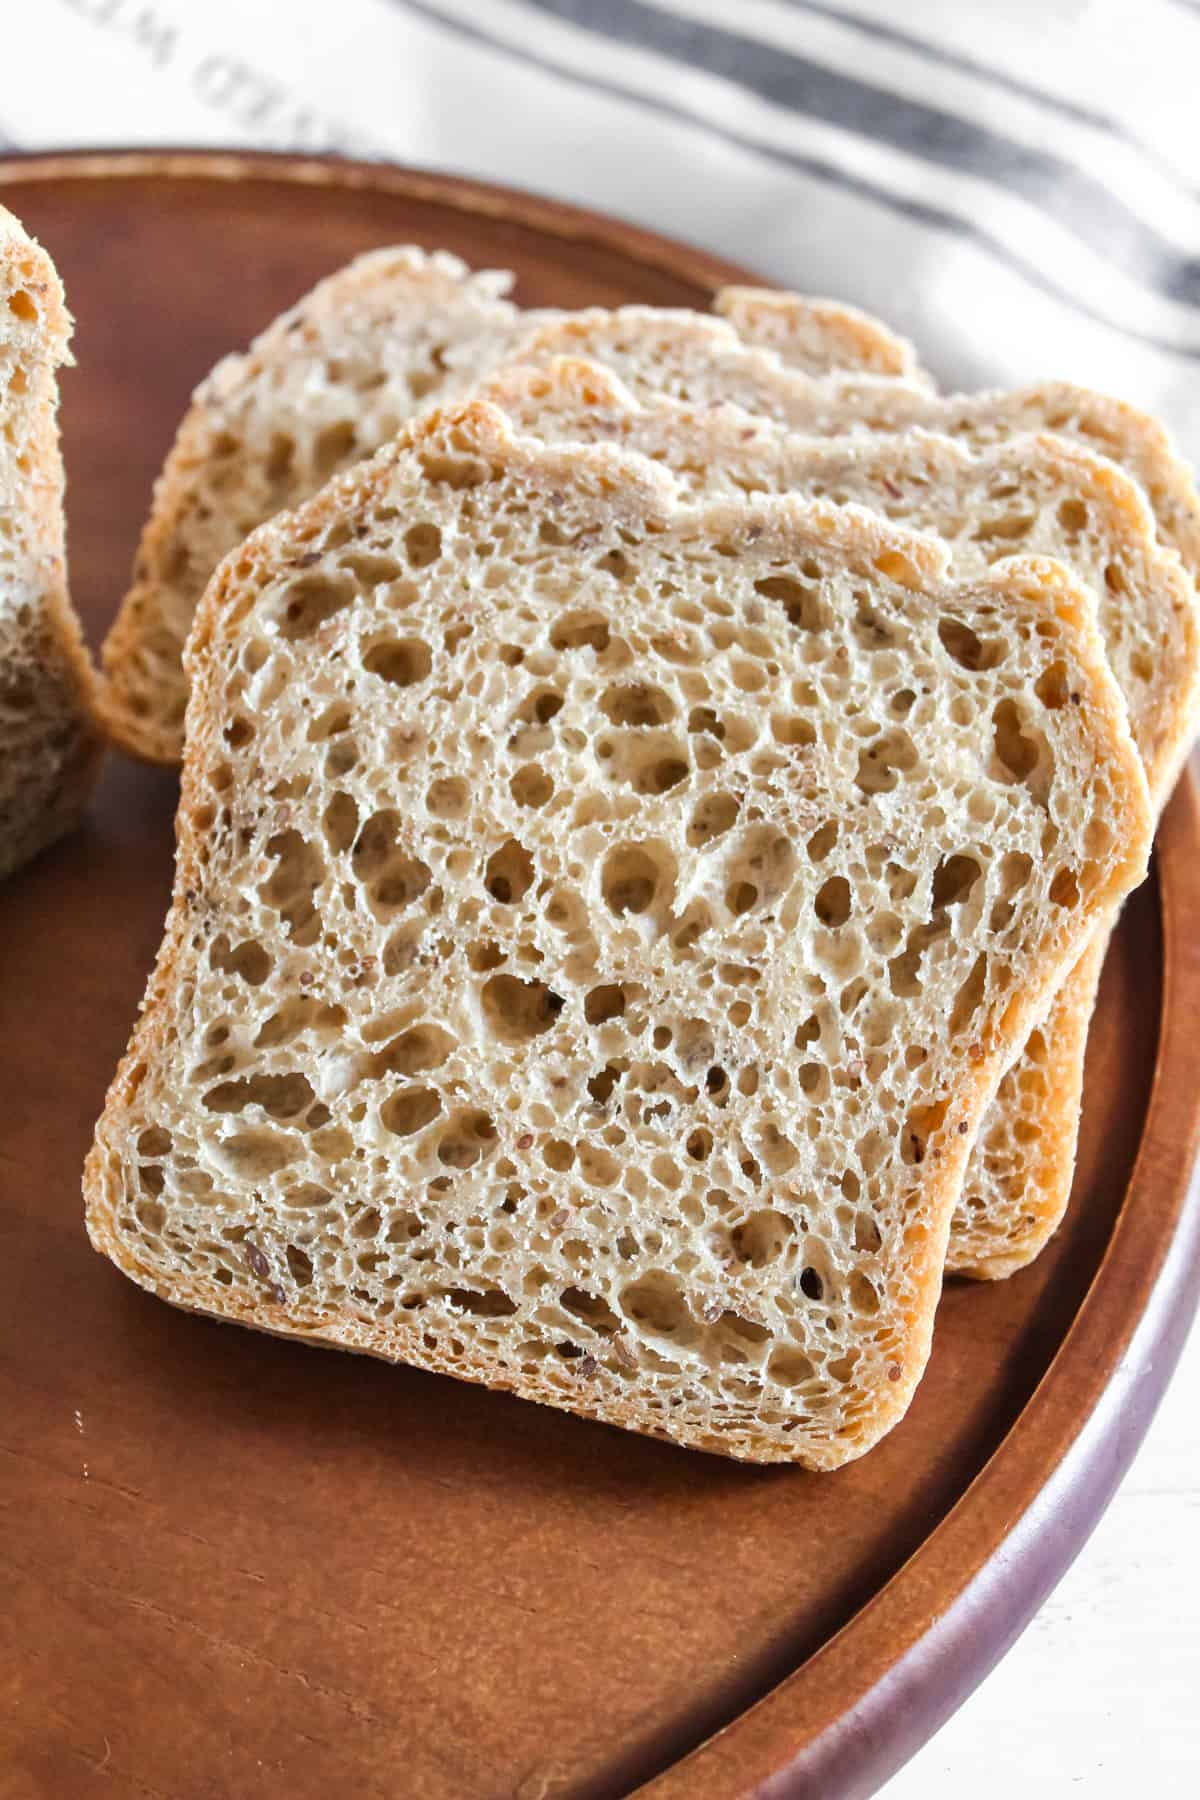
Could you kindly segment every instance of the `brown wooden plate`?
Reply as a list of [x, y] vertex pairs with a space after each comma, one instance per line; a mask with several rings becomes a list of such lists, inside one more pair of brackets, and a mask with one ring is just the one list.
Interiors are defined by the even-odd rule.
[[[1109, 957], [1089, 1052], [1079, 1175], [1069, 1221], [1036, 1266], [1004, 1284], [946, 1288], [931, 1367], [906, 1421], [866, 1459], [830, 1477], [740, 1468], [435, 1377], [260, 1337], [175, 1312], [136, 1289], [90, 1251], [82, 1230], [79, 1167], [156, 947], [170, 881], [174, 778], [112, 757], [87, 826], [0, 892], [0, 1794], [297, 1800], [331, 1796], [598, 1800], [637, 1789], [666, 1797], [867, 1795], [939, 1724], [1017, 1634], [1087, 1535], [1142, 1435], [1187, 1328], [1200, 1274], [1200, 1205], [1187, 1197], [1200, 1115], [1194, 1067], [1200, 1000], [1200, 808], [1191, 779], [1181, 784], [1160, 830], [1153, 879], [1130, 901]], [[523, 302], [705, 304], [714, 284], [745, 273], [661, 239], [569, 208], [465, 182], [374, 167], [245, 156], [73, 154], [0, 163], [0, 196], [56, 256], [79, 327], [63, 400], [74, 589], [94, 643], [116, 609], [155, 475], [195, 380], [325, 272], [373, 244], [410, 240], [516, 270]]]

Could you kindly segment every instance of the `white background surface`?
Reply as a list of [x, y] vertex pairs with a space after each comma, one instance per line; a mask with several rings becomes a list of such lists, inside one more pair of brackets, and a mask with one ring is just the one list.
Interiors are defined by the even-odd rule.
[[[22, 148], [136, 142], [334, 148], [451, 168], [612, 210], [744, 262], [779, 280], [849, 298], [885, 313], [917, 338], [929, 364], [946, 382], [1015, 381], [1053, 373], [1111, 389], [1167, 414], [1195, 454], [1200, 450], [1200, 365], [1145, 348], [1129, 323], [1200, 345], [1200, 310], [1157, 296], [1115, 258], [1106, 271], [1046, 209], [1015, 202], [1000, 182], [948, 173], [828, 124], [820, 127], [740, 94], [735, 85], [591, 39], [513, 0], [443, 0], [437, 17], [390, 0], [204, 0], [37, 0], [3, 13], [4, 68], [21, 79], [0, 85], [0, 137]], [[886, 1789], [888, 1800], [963, 1800], [963, 1795], [1049, 1800], [1079, 1792], [1094, 1800], [1200, 1796], [1200, 1341], [1194, 1337], [1143, 1451], [1088, 1547], [1018, 1644], [966, 1706]], [[846, 0], [858, 14], [888, 20], [1106, 112], [1125, 107], [1124, 136], [1075, 125], [1008, 89], [894, 49], [878, 77], [967, 118], [986, 115], [1017, 142], [1073, 160], [1132, 197], [1182, 251], [1200, 252], [1195, 76], [1200, 70], [1200, 8], [1187, 0], [916, 0], [904, 7]], [[1108, 325], [1078, 315], [983, 248], [907, 217], [886, 202], [782, 165], [731, 140], [738, 132], [794, 144], [862, 177], [994, 225], [998, 240], [1045, 258], [1064, 283], [1091, 281]], [[733, 11], [694, 0], [659, 0], [665, 11], [696, 21], [715, 19], [855, 71], [871, 44], [842, 30], [826, 9], [744, 0]], [[543, 62], [520, 61], [447, 29], [447, 18], [484, 27]], [[571, 66], [601, 75], [627, 98], [571, 84]], [[638, 90], [677, 106], [671, 119], [628, 100]]]

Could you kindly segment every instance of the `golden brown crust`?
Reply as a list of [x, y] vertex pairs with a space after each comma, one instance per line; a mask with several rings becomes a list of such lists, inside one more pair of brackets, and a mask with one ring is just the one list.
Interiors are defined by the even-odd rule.
[[916, 382], [929, 387], [933, 384], [921, 366], [914, 346], [877, 319], [859, 309], [831, 300], [772, 289], [729, 285], [719, 290], [713, 301], [713, 311], [726, 319], [746, 341], [773, 349], [786, 365], [807, 374], [828, 375], [832, 366]]
[[[1060, 987], [1044, 1024], [1034, 1028], [1018, 1060], [1003, 1078], [976, 1141], [957, 1209], [947, 1271], [980, 1280], [1002, 1280], [1030, 1264], [1058, 1229], [1069, 1202], [1077, 1148], [1087, 1037], [1110, 931], [1102, 925]], [[1019, 1145], [1020, 1174], [1011, 1197], [1005, 1193], [1004, 1174], [994, 1166], [1012, 1158], [1011, 1126], [1023, 1113], [1021, 1083], [1034, 1065], [1046, 1081], [1028, 1115], [1037, 1135], [1032, 1145]], [[996, 1140], [989, 1144], [989, 1126]]]

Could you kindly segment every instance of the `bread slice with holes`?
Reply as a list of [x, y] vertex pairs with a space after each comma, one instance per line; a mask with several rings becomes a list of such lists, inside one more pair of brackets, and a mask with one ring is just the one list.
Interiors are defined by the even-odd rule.
[[[920, 431], [823, 440], [802, 438], [734, 406], [701, 409], [651, 396], [640, 405], [615, 375], [595, 364], [560, 357], [543, 367], [515, 366], [482, 383], [479, 394], [510, 416], [516, 428], [551, 442], [609, 443], [650, 456], [670, 470], [690, 499], [761, 492], [864, 505], [910, 527], [934, 533], [947, 545], [956, 576], [975, 576], [1012, 551], [1058, 557], [1094, 592], [1110, 665], [1124, 694], [1156, 814], [1161, 810], [1200, 722], [1200, 634], [1195, 589], [1175, 553], [1161, 549], [1143, 491], [1113, 464], [1063, 437], [1021, 434], [973, 452], [952, 439]], [[982, 1127], [952, 1226], [947, 1267], [990, 1279], [1012, 1273], [1032, 1260], [1060, 1223], [1071, 1192], [1087, 1036], [1107, 935], [1103, 929], [1061, 988], [1051, 1013], [1006, 1077]], [[970, 661], [978, 648], [966, 642], [961, 653]]]
[[[372, 453], [414, 415], [447, 397], [465, 394], [481, 374], [508, 360], [528, 329], [566, 316], [556, 312], [520, 312], [507, 297], [513, 276], [499, 271], [473, 272], [455, 256], [405, 247], [369, 252], [328, 278], [263, 332], [245, 353], [226, 357], [196, 392], [158, 481], [134, 565], [133, 582], [103, 647], [105, 726], [113, 740], [134, 754], [155, 762], [179, 762], [187, 688], [182, 666], [182, 648], [197, 603], [218, 561], [260, 523], [313, 495], [338, 470]], [[788, 297], [794, 332], [809, 367], [896, 368], [917, 375], [911, 348], [881, 325], [835, 303]], [[701, 342], [735, 353], [739, 342], [733, 324], [680, 311], [664, 313], [681, 328], [692, 319]], [[655, 315], [651, 308], [626, 309], [632, 320]]]
[[936, 543], [858, 510], [771, 496], [688, 506], [668, 472], [635, 454], [519, 438], [495, 408], [475, 404], [429, 417], [306, 506], [265, 526], [222, 565], [196, 619], [174, 903], [145, 1006], [99, 1122], [84, 1181], [90, 1236], [127, 1274], [170, 1301], [220, 1316], [489, 1383], [590, 1416], [733, 1456], [832, 1468], [864, 1451], [903, 1414], [926, 1361], [950, 1222], [971, 1139], [1002, 1070], [1098, 920], [1142, 874], [1151, 832], [1145, 781], [1086, 593], [1057, 563], [1032, 557], [957, 583]]
[[0, 877], [7, 875], [76, 824], [89, 794], [98, 763], [98, 740], [89, 719], [94, 679], [67, 588], [63, 505], [64, 477], [57, 432], [58, 368], [69, 361], [71, 322], [53, 261], [12, 215], [0, 207]]

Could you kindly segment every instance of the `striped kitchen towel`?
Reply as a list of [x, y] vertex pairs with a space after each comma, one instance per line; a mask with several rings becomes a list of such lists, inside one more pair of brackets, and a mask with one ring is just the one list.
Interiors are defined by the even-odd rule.
[[1017, 384], [1053, 374], [1117, 393], [1166, 416], [1193, 455], [1200, 454], [1200, 203], [1194, 87], [1200, 63], [1200, 0], [842, 0], [337, 0], [205, 0], [42, 0], [5, 20], [7, 63], [22, 74], [0, 94], [0, 138], [12, 149], [136, 143], [289, 147], [388, 158], [514, 183], [632, 218], [743, 262], [772, 280], [863, 304], [907, 332], [946, 386]]

